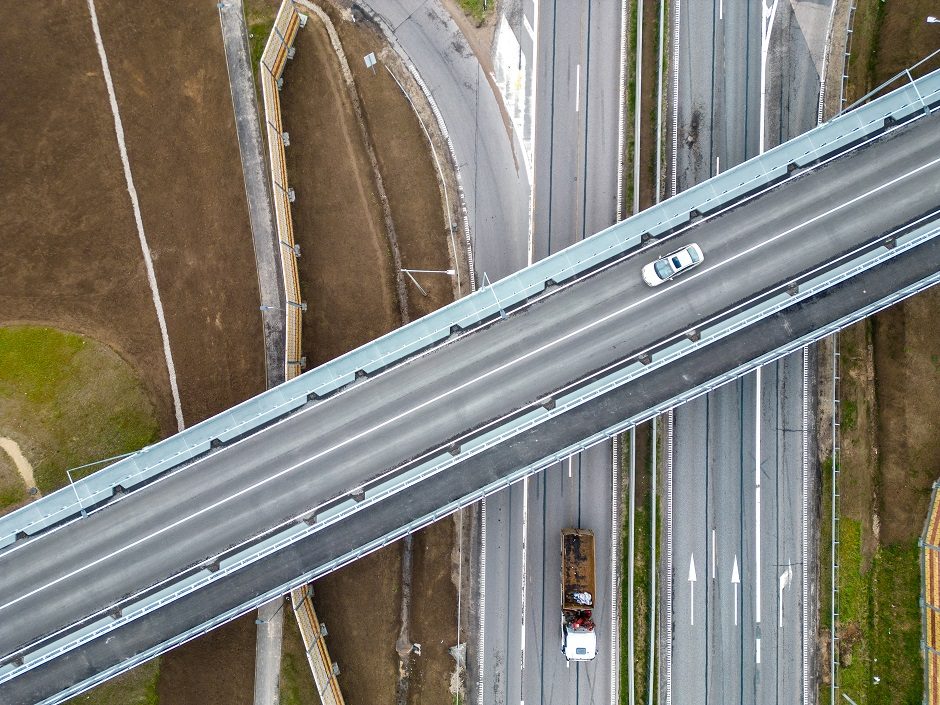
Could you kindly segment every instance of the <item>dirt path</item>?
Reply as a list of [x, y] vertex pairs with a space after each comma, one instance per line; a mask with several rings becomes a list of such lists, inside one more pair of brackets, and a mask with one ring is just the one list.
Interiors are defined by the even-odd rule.
[[9, 456], [28, 489], [35, 490], [35, 497], [37, 498], [41, 496], [36, 484], [32, 466], [23, 454], [18, 443], [12, 439], [5, 437], [0, 437], [0, 448]]

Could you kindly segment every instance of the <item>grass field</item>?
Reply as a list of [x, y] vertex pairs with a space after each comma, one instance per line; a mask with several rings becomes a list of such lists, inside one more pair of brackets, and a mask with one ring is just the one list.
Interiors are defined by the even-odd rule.
[[[932, 289], [840, 333], [842, 390], [841, 399], [842, 458], [840, 479], [839, 586], [838, 654], [841, 692], [859, 704], [922, 702], [922, 656], [920, 652], [920, 575], [917, 542], [925, 520], [931, 484], [940, 476], [940, 369], [940, 345], [932, 332], [940, 295]], [[938, 34], [924, 19], [937, 11], [934, 0], [887, 3], [880, 0], [859, 0], [854, 24], [846, 94], [849, 104], [937, 48]], [[821, 633], [828, 640], [829, 608], [830, 466], [821, 468], [823, 489], [820, 558]], [[829, 703], [828, 680], [820, 688], [820, 703]], [[822, 672], [828, 677], [828, 656]]]
[[[134, 450], [158, 439], [159, 427], [153, 405], [147, 397], [141, 381], [129, 364], [108, 347], [85, 337], [44, 327], [0, 327], [0, 435], [15, 439], [33, 468], [38, 486], [44, 492], [55, 490], [67, 483], [66, 469], [103, 458]], [[155, 660], [69, 701], [70, 705], [155, 705], [160, 660]], [[0, 512], [12, 510], [28, 500], [25, 484], [0, 452]]]
[[301, 635], [296, 620], [288, 605], [284, 618], [283, 643], [279, 690], [280, 705], [320, 705], [320, 700], [308, 664]]
[[160, 668], [160, 659], [154, 659], [83, 694], [66, 701], [64, 705], [157, 705], [159, 701], [157, 690]]
[[[840, 498], [838, 656], [840, 690], [859, 705], [887, 703], [921, 703], [923, 682], [920, 643], [920, 572], [917, 543], [926, 514], [931, 483], [940, 475], [940, 441], [938, 433], [940, 378], [934, 361], [940, 350], [934, 336], [922, 330], [940, 305], [940, 293], [930, 290], [841, 333], [842, 417], [842, 460], [839, 487]], [[829, 622], [829, 467], [823, 467], [824, 496], [821, 564], [822, 626]], [[828, 682], [822, 689], [820, 702], [829, 703]]]
[[[158, 439], [159, 431], [154, 409], [137, 375], [130, 365], [107, 346], [84, 337], [43, 327], [17, 326], [0, 328], [0, 435], [16, 440], [33, 468], [38, 488], [45, 494], [67, 483], [66, 469], [140, 448]], [[21, 480], [5, 464], [0, 472], [0, 511], [19, 505], [27, 499], [26, 489]]]

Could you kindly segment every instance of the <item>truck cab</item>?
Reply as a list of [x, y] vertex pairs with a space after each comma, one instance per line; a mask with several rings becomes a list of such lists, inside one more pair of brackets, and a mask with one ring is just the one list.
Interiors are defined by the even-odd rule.
[[593, 628], [593, 622], [591, 628], [575, 627], [568, 624], [563, 625], [562, 644], [562, 651], [568, 661], [586, 661], [593, 660], [596, 655], [596, 635]]

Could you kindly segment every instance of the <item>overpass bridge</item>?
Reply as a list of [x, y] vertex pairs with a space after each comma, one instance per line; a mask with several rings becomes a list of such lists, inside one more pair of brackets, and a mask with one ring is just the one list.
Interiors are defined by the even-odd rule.
[[[437, 312], [0, 519], [0, 703], [57, 702], [171, 647], [549, 464], [940, 280], [940, 81], [938, 71]], [[642, 283], [638, 270], [654, 257], [693, 240], [705, 251], [705, 264], [670, 285], [651, 290]]]

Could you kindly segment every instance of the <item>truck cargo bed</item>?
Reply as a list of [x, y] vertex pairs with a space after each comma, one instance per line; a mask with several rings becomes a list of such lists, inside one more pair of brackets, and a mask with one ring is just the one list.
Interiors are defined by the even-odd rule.
[[[592, 609], [595, 599], [595, 548], [593, 531], [578, 529], [562, 529], [562, 610], [577, 610]], [[574, 600], [574, 593], [590, 593], [590, 605]]]

